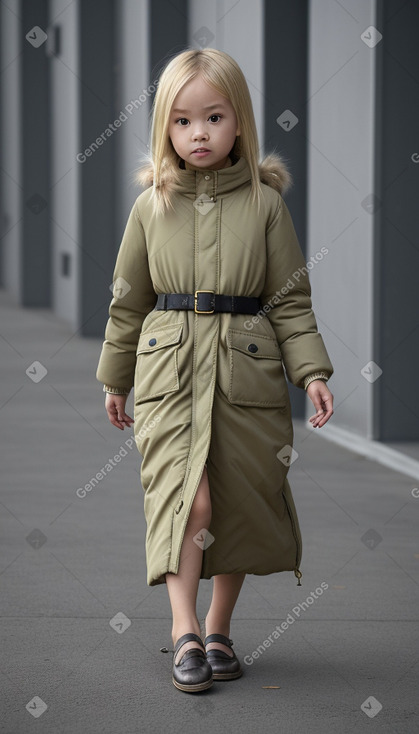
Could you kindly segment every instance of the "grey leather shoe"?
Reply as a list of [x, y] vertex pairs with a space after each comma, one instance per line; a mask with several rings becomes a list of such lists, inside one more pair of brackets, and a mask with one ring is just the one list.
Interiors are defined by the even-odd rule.
[[[213, 683], [212, 669], [206, 657], [204, 644], [199, 636], [193, 633], [187, 633], [179, 638], [176, 643], [173, 655], [173, 668], [172, 681], [176, 688], [186, 692], [198, 692], [209, 688]], [[202, 646], [202, 650], [196, 648], [187, 650], [177, 663], [175, 663], [176, 656], [180, 648], [186, 643], [192, 641], [198, 642]]]
[[[232, 656], [221, 650], [213, 649], [207, 650], [207, 659], [211, 666], [214, 680], [229, 680], [237, 678], [241, 676], [243, 672], [239, 661], [234, 652]], [[232, 648], [233, 642], [230, 638], [220, 634], [210, 634], [205, 639], [205, 646], [211, 643], [217, 642]]]

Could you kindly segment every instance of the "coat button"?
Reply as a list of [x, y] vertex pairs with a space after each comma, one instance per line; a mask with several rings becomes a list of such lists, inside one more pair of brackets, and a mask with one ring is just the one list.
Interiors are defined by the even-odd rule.
[[204, 178], [206, 179], [204, 180], [210, 180], [210, 175], [206, 174]]
[[254, 353], [258, 351], [258, 348], [256, 344], [252, 343], [251, 342], [248, 346], [248, 351]]
[[154, 346], [157, 342], [158, 341], [154, 338], [152, 338], [149, 340], [149, 344], [150, 346]]

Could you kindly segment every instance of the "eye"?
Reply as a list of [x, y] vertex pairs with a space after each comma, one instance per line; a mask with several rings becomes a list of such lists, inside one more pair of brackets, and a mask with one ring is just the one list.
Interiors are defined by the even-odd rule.
[[212, 121], [210, 122], [216, 122], [219, 120], [214, 120], [211, 118], [217, 118], [221, 119], [222, 116], [218, 114], [212, 114], [209, 119]]
[[182, 123], [181, 126], [186, 126], [182, 124], [185, 122], [185, 123], [189, 123], [188, 122], [187, 118], [180, 118], [176, 120], [176, 124], [181, 123]]

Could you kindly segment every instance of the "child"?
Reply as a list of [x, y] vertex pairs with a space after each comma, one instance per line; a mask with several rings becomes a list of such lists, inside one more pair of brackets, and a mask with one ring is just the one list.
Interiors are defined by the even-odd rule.
[[[280, 157], [271, 153], [258, 164], [258, 142], [251, 100], [245, 79], [237, 63], [227, 54], [210, 48], [184, 51], [173, 58], [162, 73], [153, 105], [150, 160], [138, 176], [145, 188], [132, 206], [114, 269], [114, 293], [96, 375], [107, 393], [105, 403], [110, 422], [121, 430], [134, 423], [136, 444], [142, 457], [141, 472], [146, 523], [147, 584], [167, 584], [173, 617], [172, 634], [174, 646], [172, 681], [181, 691], [194, 692], [210, 687], [214, 679], [230, 680], [243, 673], [229, 637], [231, 616], [246, 573], [262, 575], [287, 570], [294, 571], [300, 585], [301, 533], [287, 476], [293, 437], [290, 403], [284, 370], [292, 384], [307, 390], [317, 413], [309, 419], [314, 427], [322, 427], [333, 414], [333, 397], [325, 383], [334, 372], [313, 314], [308, 273], [287, 206], [281, 196], [292, 180]], [[212, 602], [205, 620], [205, 642], [201, 638], [196, 602], [199, 579], [214, 577]], [[126, 398], [134, 385], [134, 420], [125, 411]]]

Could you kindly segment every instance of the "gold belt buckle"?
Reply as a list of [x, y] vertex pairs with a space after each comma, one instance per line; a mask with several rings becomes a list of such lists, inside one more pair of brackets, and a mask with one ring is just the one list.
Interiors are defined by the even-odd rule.
[[195, 313], [200, 314], [210, 314], [214, 313], [214, 307], [213, 309], [209, 311], [197, 310], [197, 308], [198, 294], [203, 293], [209, 293], [213, 294], [216, 292], [212, 290], [196, 290], [194, 296], [194, 309]]

